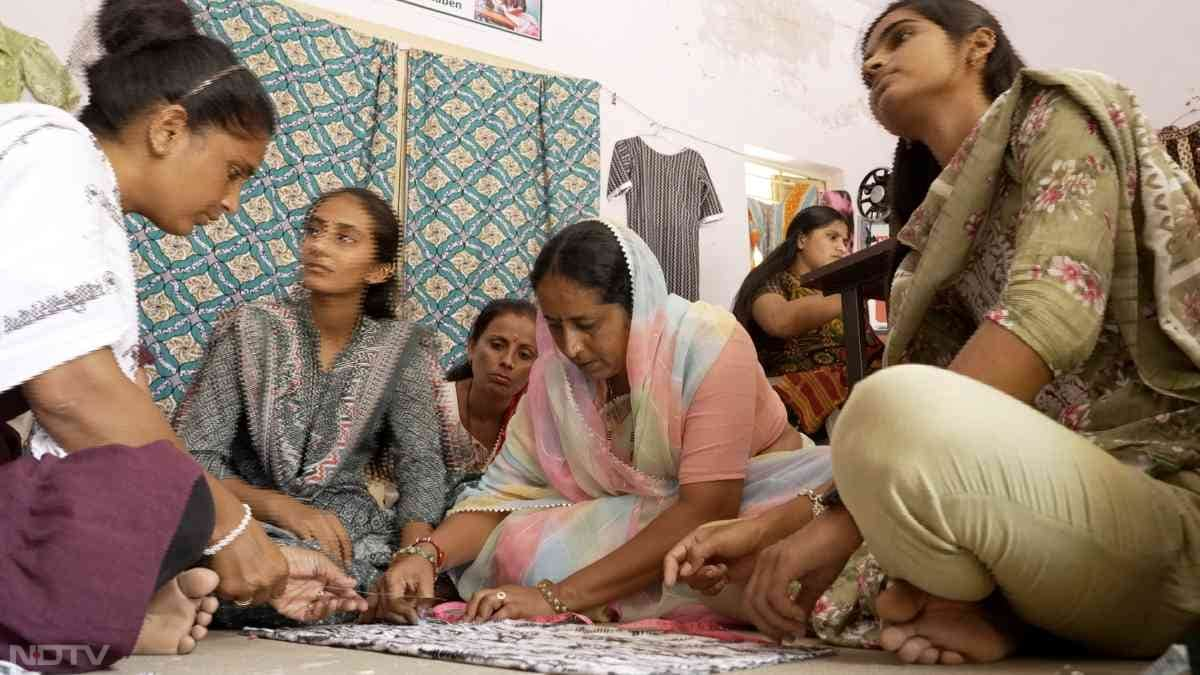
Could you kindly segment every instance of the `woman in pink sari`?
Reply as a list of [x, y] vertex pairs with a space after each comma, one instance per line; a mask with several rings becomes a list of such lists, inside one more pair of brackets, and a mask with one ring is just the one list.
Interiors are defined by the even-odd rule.
[[[539, 357], [531, 372], [528, 391], [511, 421], [504, 447], [477, 487], [464, 493], [431, 538], [389, 570], [382, 598], [431, 592], [435, 572], [451, 568], [461, 596], [468, 599], [467, 620], [509, 619], [576, 612], [604, 621], [673, 616], [701, 602], [691, 589], [662, 587], [661, 560], [672, 544], [696, 526], [785, 503], [805, 488], [816, 488], [831, 479], [829, 454], [787, 425], [785, 408], [765, 378], [749, 336], [726, 310], [668, 295], [660, 265], [643, 241], [628, 228], [586, 220], [566, 228], [545, 244], [531, 275], [541, 311], [537, 328]], [[402, 600], [392, 599], [375, 608], [374, 617], [403, 621], [413, 616]]]

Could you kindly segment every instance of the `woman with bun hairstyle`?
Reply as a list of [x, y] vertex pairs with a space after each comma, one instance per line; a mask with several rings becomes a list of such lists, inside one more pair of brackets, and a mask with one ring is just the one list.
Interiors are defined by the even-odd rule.
[[190, 12], [180, 0], [107, 0], [94, 22], [99, 58], [85, 68], [90, 99], [77, 120], [59, 109], [33, 104], [0, 105], [0, 345], [0, 412], [6, 418], [30, 408], [36, 421], [25, 455], [0, 467], [0, 635], [0, 657], [43, 671], [55, 671], [38, 661], [36, 645], [77, 645], [78, 653], [62, 655], [60, 670], [103, 667], [131, 653], [187, 653], [205, 635], [218, 596], [245, 605], [269, 603], [282, 613], [305, 621], [366, 606], [351, 590], [354, 582], [321, 555], [273, 544], [245, 506], [191, 458], [146, 391], [134, 382], [138, 350], [137, 297], [123, 215], [138, 212], [164, 232], [180, 235], [238, 209], [240, 188], [261, 162], [276, 123], [272, 103], [259, 83], [225, 45], [196, 33]]

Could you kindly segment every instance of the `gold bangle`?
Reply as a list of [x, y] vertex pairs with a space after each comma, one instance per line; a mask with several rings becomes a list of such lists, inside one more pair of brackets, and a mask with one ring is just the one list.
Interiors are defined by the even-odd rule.
[[416, 545], [410, 545], [397, 550], [393, 556], [393, 562], [397, 557], [408, 556], [416, 556], [424, 559], [432, 565], [435, 575], [439, 572], [438, 561], [436, 556], [428, 551]]
[[568, 614], [572, 612], [555, 594], [553, 588], [554, 583], [547, 579], [543, 579], [535, 585], [547, 603], [556, 614]]

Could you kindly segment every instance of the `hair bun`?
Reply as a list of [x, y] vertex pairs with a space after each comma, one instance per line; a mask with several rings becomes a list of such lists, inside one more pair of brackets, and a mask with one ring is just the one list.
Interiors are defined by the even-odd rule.
[[154, 43], [185, 39], [198, 35], [191, 10], [180, 0], [106, 0], [98, 13], [97, 27], [100, 41], [108, 54], [132, 53]]

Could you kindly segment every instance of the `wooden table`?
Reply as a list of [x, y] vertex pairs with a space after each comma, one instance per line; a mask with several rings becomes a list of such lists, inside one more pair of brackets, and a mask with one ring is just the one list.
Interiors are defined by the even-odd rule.
[[866, 368], [864, 336], [868, 327], [863, 305], [867, 299], [886, 300], [890, 292], [890, 286], [895, 270], [907, 249], [895, 239], [887, 239], [807, 274], [799, 280], [803, 286], [823, 291], [826, 295], [841, 294], [844, 337], [848, 360], [847, 369], [848, 383], [851, 388], [864, 377]]

